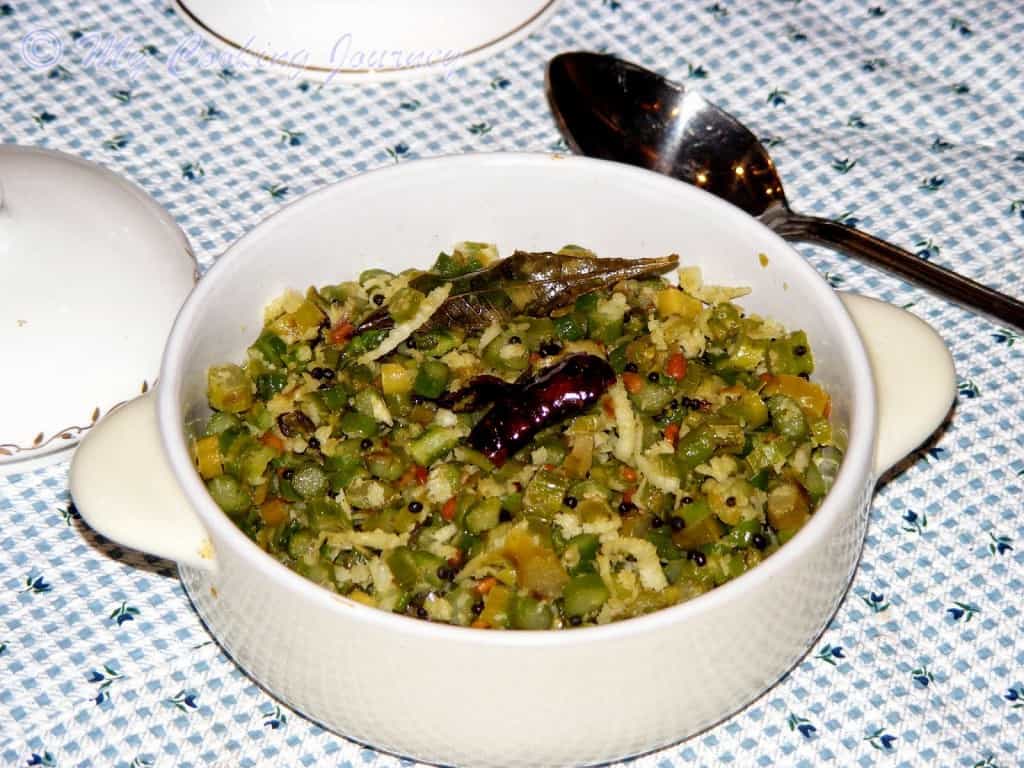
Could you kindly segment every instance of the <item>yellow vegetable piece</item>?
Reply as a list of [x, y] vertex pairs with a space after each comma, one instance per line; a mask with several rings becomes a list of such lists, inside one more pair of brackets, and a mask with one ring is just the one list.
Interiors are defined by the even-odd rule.
[[740, 411], [746, 423], [747, 428], [754, 429], [764, 425], [769, 419], [769, 412], [767, 406], [761, 397], [755, 392], [745, 389], [740, 396], [739, 401]]
[[285, 521], [289, 515], [289, 511], [287, 503], [283, 499], [275, 498], [261, 504], [260, 509], [260, 514], [265, 524], [269, 526], [275, 526]]
[[207, 375], [208, 401], [213, 408], [219, 411], [234, 413], [241, 413], [249, 409], [252, 404], [252, 383], [242, 368], [233, 364], [227, 364], [210, 367]]
[[723, 534], [725, 529], [715, 515], [710, 515], [700, 522], [672, 534], [672, 538], [675, 545], [684, 549], [698, 549], [702, 546], [717, 541]]
[[820, 445], [832, 444], [833, 439], [833, 435], [831, 423], [825, 418], [816, 421], [812, 421], [810, 425], [810, 429], [813, 440]]
[[285, 313], [272, 322], [270, 328], [289, 344], [311, 340], [316, 337], [319, 327], [326, 320], [325, 316], [318, 307], [306, 299], [292, 312]]
[[809, 506], [807, 498], [803, 491], [796, 484], [786, 483], [776, 487], [769, 492], [767, 506], [767, 518], [770, 524], [777, 530], [798, 530], [809, 518]]
[[381, 386], [383, 394], [405, 394], [412, 390], [414, 378], [412, 372], [400, 364], [396, 363], [384, 363], [380, 365], [381, 371]]
[[509, 602], [512, 594], [509, 589], [501, 584], [497, 584], [488, 591], [483, 610], [474, 624], [494, 628], [504, 627], [507, 623]]
[[594, 438], [592, 434], [577, 434], [572, 437], [572, 450], [563, 462], [563, 468], [571, 478], [582, 479], [586, 477], [592, 467], [593, 459]]
[[665, 317], [675, 315], [691, 320], [697, 317], [703, 308], [700, 301], [687, 295], [677, 288], [668, 288], [658, 292], [656, 299], [656, 304], [659, 315]]
[[253, 489], [252, 498], [254, 504], [262, 505], [266, 499], [269, 490], [268, 483], [264, 482]]
[[517, 580], [520, 587], [540, 597], [552, 599], [558, 597], [570, 579], [555, 551], [541, 545], [534, 537], [523, 531], [515, 530], [508, 535], [504, 550], [505, 555], [516, 564]]
[[584, 523], [588, 524], [605, 523], [617, 517], [617, 513], [613, 512], [607, 501], [601, 498], [586, 498], [579, 501], [576, 511], [578, 518]]
[[[746, 497], [739, 498], [736, 494], [744, 489], [738, 483], [728, 482], [726, 484], [718, 483], [710, 483], [705, 486], [708, 503], [712, 511], [721, 521], [730, 526], [734, 526], [742, 522]], [[728, 502], [732, 497], [732, 505]]]
[[766, 382], [761, 394], [768, 396], [780, 394], [789, 397], [797, 402], [808, 419], [814, 420], [829, 416], [830, 410], [830, 397], [825, 391], [815, 384], [800, 377], [786, 374], [772, 375], [766, 374], [761, 377]]
[[630, 605], [629, 616], [635, 616], [642, 615], [674, 605], [682, 600], [683, 594], [680, 585], [671, 585], [661, 590], [646, 590], [637, 595]]
[[543, 598], [554, 599], [560, 595], [569, 578], [557, 555], [551, 549], [538, 549], [533, 552], [531, 556], [521, 561], [517, 571], [520, 586], [531, 593]]
[[347, 595], [348, 598], [364, 605], [376, 608], [376, 603], [373, 597], [366, 593], [360, 590], [354, 590]]
[[205, 479], [211, 479], [223, 474], [222, 458], [219, 446], [219, 437], [214, 435], [200, 439], [195, 444], [196, 463], [201, 476]]

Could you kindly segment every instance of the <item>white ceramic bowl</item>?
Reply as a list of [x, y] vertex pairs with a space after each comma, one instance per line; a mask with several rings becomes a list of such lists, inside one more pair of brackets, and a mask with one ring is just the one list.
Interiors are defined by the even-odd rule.
[[[359, 176], [310, 195], [267, 220], [233, 246], [198, 284], [177, 319], [165, 351], [159, 388], [103, 420], [81, 445], [71, 471], [72, 493], [86, 521], [113, 540], [179, 561], [182, 579], [206, 625], [239, 665], [282, 701], [341, 734], [388, 751], [436, 763], [508, 766], [597, 763], [640, 753], [684, 739], [735, 712], [770, 687], [806, 653], [844, 595], [863, 543], [869, 498], [878, 475], [923, 440], [943, 419], [955, 392], [949, 353], [932, 330], [910, 314], [869, 299], [840, 298], [793, 249], [745, 213], [693, 187], [632, 167], [573, 157], [496, 154], [419, 161]], [[291, 572], [260, 550], [213, 503], [189, 460], [188, 427], [205, 417], [205, 370], [213, 363], [240, 358], [261, 327], [261, 308], [284, 289], [340, 281], [370, 267], [397, 269], [428, 264], [438, 251], [464, 238], [497, 242], [503, 253], [581, 243], [606, 256], [653, 256], [678, 251], [683, 263], [701, 265], [709, 282], [753, 286], [745, 307], [807, 331], [815, 350], [818, 376], [833, 394], [834, 416], [849, 432], [849, 447], [833, 490], [807, 526], [777, 553], [749, 573], [689, 603], [609, 626], [557, 632], [497, 632], [442, 626], [379, 611], [336, 596]]]

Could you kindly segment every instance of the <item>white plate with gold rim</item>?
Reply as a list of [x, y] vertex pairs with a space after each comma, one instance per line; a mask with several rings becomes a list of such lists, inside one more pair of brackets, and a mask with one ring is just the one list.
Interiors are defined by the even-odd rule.
[[494, 54], [522, 40], [551, 16], [561, 0], [510, 0], [500, 3], [469, 0], [434, 0], [429, 3], [406, 0], [312, 0], [293, 2], [274, 0], [253, 3], [243, 0], [178, 0], [175, 4], [181, 16], [201, 37], [179, 45], [174, 68], [209, 67], [215, 62], [243, 69], [268, 69], [290, 76], [337, 82], [375, 82], [426, 77], [450, 72], [455, 68]]
[[63, 456], [96, 421], [116, 405], [147, 390], [158, 373], [163, 344], [179, 307], [195, 281], [195, 264], [187, 240], [172, 218], [145, 191], [102, 167], [68, 154], [33, 147], [0, 146], [0, 349], [3, 355], [0, 379], [0, 473], [22, 471]]

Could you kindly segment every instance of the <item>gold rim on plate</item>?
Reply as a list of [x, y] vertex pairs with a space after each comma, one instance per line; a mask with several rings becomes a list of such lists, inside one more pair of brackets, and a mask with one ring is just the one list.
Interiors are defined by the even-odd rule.
[[[187, 18], [191, 24], [223, 44], [241, 52], [271, 64], [297, 71], [351, 75], [381, 74], [410, 72], [429, 68], [441, 64], [444, 60], [409, 66], [372, 68], [342, 68], [313, 65], [299, 65], [248, 49], [244, 45], [221, 34], [211, 28], [191, 11], [183, 0], [175, 0], [175, 4]], [[533, 24], [560, 0], [549, 0], [542, 7], [519, 25], [497, 37], [470, 49], [458, 52], [453, 60], [466, 57], [480, 52], [518, 34]]]

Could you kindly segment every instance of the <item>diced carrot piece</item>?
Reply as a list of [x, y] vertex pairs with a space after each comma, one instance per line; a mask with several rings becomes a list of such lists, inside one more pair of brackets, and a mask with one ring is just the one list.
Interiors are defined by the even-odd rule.
[[429, 474], [427, 469], [419, 465], [414, 465], [414, 473], [416, 481], [420, 485], [425, 485], [428, 480]]
[[476, 619], [470, 624], [471, 628], [482, 629], [486, 629], [490, 626], [488, 622], [484, 620], [480, 619]]
[[263, 445], [270, 447], [280, 454], [284, 453], [285, 447], [284, 441], [272, 431], [269, 430], [261, 436], [260, 441]]
[[260, 514], [265, 524], [269, 526], [274, 526], [279, 524], [288, 518], [288, 505], [282, 498], [273, 498], [263, 503], [260, 507]]
[[640, 391], [644, 387], [643, 379], [639, 374], [628, 372], [622, 374], [623, 385], [629, 393], [634, 394]]
[[668, 425], [664, 431], [664, 436], [673, 446], [676, 446], [680, 430], [680, 425], [673, 423]]
[[687, 370], [687, 361], [685, 356], [681, 353], [674, 353], [669, 358], [666, 367], [666, 371], [667, 375], [676, 380], [680, 380], [685, 377]]
[[482, 580], [477, 584], [475, 589], [478, 594], [485, 595], [490, 592], [497, 583], [497, 579], [491, 575]]
[[625, 466], [621, 471], [622, 477], [628, 482], [635, 482], [637, 479], [637, 474], [635, 470], [631, 467]]
[[614, 405], [609, 397], [604, 397], [601, 402], [601, 404], [605, 414], [610, 418], [614, 418]]
[[352, 336], [355, 330], [355, 326], [348, 322], [342, 322], [330, 331], [328, 338], [329, 342], [334, 345], [341, 345], [347, 342]]
[[456, 514], [457, 508], [457, 502], [456, 497], [452, 497], [443, 505], [441, 513], [442, 517], [447, 521], [453, 520]]

